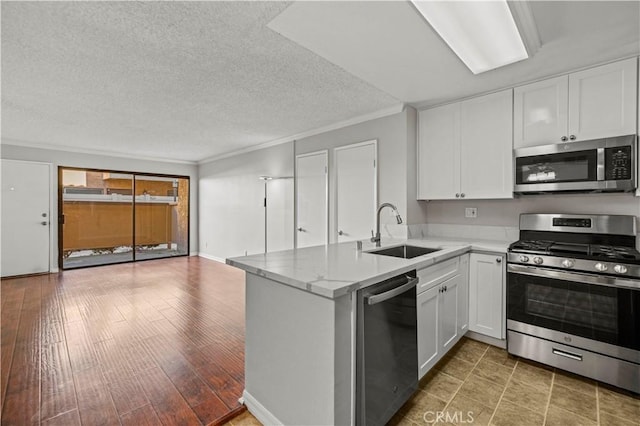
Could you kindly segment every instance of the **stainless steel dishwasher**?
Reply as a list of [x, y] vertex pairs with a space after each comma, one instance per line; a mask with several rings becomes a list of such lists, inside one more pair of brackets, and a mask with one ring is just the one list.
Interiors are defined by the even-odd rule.
[[385, 425], [417, 389], [418, 383], [416, 286], [418, 280], [415, 270], [358, 291], [356, 363], [356, 425]]

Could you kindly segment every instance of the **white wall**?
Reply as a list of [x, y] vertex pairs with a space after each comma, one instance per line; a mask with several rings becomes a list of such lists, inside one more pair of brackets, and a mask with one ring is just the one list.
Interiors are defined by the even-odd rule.
[[[52, 164], [52, 186], [51, 191], [52, 209], [51, 216], [55, 219], [58, 215], [58, 177], [57, 170], [58, 166], [103, 169], [149, 173], [168, 174], [186, 176], [190, 176], [190, 225], [189, 242], [191, 255], [198, 253], [198, 200], [197, 183], [198, 179], [197, 168], [196, 164], [178, 163], [146, 160], [63, 151], [17, 146], [3, 141], [0, 153], [0, 158], [7, 159], [43, 162]], [[58, 271], [58, 226], [52, 226], [51, 259], [52, 271]]]
[[[378, 154], [378, 204], [389, 202], [397, 206], [406, 224], [421, 223], [423, 216], [420, 212], [422, 208], [415, 199], [416, 164], [415, 159], [415, 143], [416, 111], [412, 108], [407, 108], [399, 113], [301, 139], [295, 142], [296, 155], [327, 149], [329, 150], [330, 188], [329, 195], [330, 213], [329, 218], [330, 242], [336, 242], [335, 180], [334, 167], [335, 158], [333, 148], [370, 140], [377, 140]], [[381, 218], [383, 237], [391, 232], [395, 235], [398, 230], [394, 217], [387, 212]]]
[[[264, 252], [264, 183], [259, 176], [292, 177], [294, 173], [293, 142], [221, 159], [200, 165], [199, 171], [200, 255], [219, 260], [231, 257]], [[269, 197], [269, 251], [293, 247], [293, 185], [291, 179], [279, 181], [275, 180], [268, 183]]]
[[[585, 214], [609, 214], [632, 215], [637, 217], [638, 226], [640, 226], [640, 198], [634, 196], [630, 193], [615, 193], [611, 194], [579, 194], [529, 195], [509, 200], [492, 200], [436, 201], [423, 202], [426, 206], [425, 223], [497, 226], [518, 227], [520, 213], [562, 213]], [[478, 207], [478, 217], [472, 219], [464, 217], [464, 211], [466, 207]], [[640, 235], [637, 243], [640, 248]]]

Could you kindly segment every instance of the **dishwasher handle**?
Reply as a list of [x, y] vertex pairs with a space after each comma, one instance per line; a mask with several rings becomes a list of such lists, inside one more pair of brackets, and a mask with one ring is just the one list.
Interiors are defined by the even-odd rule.
[[369, 305], [374, 305], [392, 298], [416, 286], [419, 282], [419, 278], [415, 277], [405, 276], [404, 279], [408, 280], [406, 283], [385, 292], [378, 294], [370, 295], [365, 297], [366, 303]]

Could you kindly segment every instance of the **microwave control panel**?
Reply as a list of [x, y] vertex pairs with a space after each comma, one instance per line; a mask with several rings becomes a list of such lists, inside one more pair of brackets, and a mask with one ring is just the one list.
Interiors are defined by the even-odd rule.
[[621, 146], [623, 147], [607, 148], [605, 150], [605, 180], [627, 180], [632, 178], [632, 163], [631, 152], [632, 154], [631, 146]]

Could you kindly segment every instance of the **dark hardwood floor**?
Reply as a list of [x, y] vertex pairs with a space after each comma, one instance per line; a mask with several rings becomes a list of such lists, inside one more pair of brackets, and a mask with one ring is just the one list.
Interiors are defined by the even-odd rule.
[[1, 280], [1, 380], [2, 424], [13, 425], [100, 425], [215, 424], [225, 420], [230, 413], [243, 410], [238, 401], [244, 387], [244, 273], [234, 268], [198, 257], [184, 257], [68, 271], [62, 273]]

